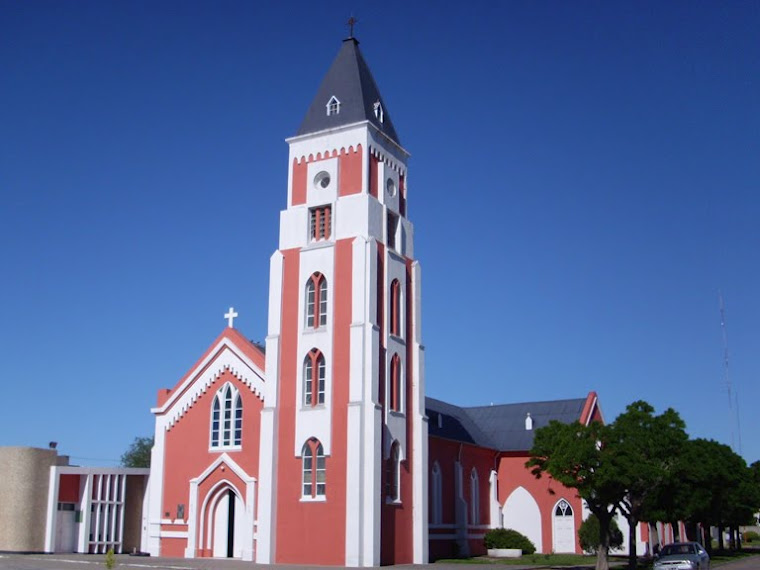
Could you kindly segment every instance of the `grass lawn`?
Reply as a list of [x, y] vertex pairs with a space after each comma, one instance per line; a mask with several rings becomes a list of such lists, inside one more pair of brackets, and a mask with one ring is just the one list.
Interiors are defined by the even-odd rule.
[[588, 556], [572, 554], [533, 554], [531, 555], [524, 555], [519, 558], [490, 558], [486, 556], [462, 559], [441, 559], [436, 561], [436, 563], [458, 564], [488, 564], [513, 565], [560, 566], [595, 566], [596, 556]]
[[[590, 568], [595, 567], [596, 556], [589, 556], [570, 554], [532, 554], [513, 559], [505, 558], [490, 558], [486, 556], [460, 559], [444, 559], [436, 560], [435, 563], [460, 564], [480, 564], [519, 565], [534, 565], [540, 567], [560, 567], [565, 566], [579, 568], [585, 567]], [[741, 558], [760, 554], [760, 550], [747, 549], [741, 552], [724, 551], [719, 553], [715, 552], [711, 558], [711, 568], [727, 564]], [[610, 559], [611, 565], [618, 568], [627, 568], [627, 558], [613, 555]], [[641, 570], [652, 569], [652, 562], [640, 560], [637, 568]]]

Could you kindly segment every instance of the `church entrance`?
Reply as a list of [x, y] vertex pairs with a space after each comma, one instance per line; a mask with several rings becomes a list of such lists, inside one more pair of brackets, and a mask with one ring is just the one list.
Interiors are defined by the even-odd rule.
[[218, 494], [213, 510], [213, 541], [212, 556], [220, 558], [240, 558], [242, 554], [242, 533], [244, 526], [244, 519], [245, 511], [242, 499], [231, 489], [227, 488]]
[[553, 551], [557, 553], [575, 553], [575, 528], [573, 512], [572, 508], [566, 500], [562, 499], [556, 504], [553, 515]]

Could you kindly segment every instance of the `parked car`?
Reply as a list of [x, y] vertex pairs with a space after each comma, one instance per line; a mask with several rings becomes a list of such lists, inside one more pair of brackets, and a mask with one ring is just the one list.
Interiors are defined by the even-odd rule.
[[701, 544], [694, 542], [671, 543], [662, 547], [653, 566], [653, 570], [708, 570], [710, 562], [709, 556]]

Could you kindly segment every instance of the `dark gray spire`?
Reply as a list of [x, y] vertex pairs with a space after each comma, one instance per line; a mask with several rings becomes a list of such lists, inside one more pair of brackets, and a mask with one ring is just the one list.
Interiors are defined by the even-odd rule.
[[[389, 114], [370, 71], [359, 49], [357, 40], [353, 38], [344, 39], [341, 48], [326, 75], [296, 135], [303, 135], [366, 120], [370, 122], [395, 142], [400, 143]], [[333, 104], [331, 109], [329, 104], [332, 100]]]

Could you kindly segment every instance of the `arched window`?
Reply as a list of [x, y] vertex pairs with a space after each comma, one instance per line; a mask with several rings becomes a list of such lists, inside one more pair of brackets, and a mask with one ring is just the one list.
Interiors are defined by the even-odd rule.
[[388, 502], [400, 502], [400, 469], [401, 453], [398, 441], [394, 441], [391, 447], [390, 455], [386, 464], [386, 494]]
[[211, 429], [211, 440], [210, 447], [215, 448], [227, 448], [241, 445], [242, 437], [242, 400], [240, 394], [229, 382], [223, 386], [216, 394], [212, 406]]
[[389, 390], [389, 406], [391, 411], [402, 411], [403, 388], [401, 364], [399, 354], [394, 354], [391, 360], [390, 367]]
[[433, 465], [431, 475], [431, 524], [442, 524], [442, 483], [440, 466], [436, 460]]
[[324, 497], [326, 492], [326, 468], [325, 457], [322, 445], [317, 439], [311, 438], [304, 445], [302, 451], [302, 497], [309, 498]]
[[566, 516], [573, 517], [573, 512], [572, 508], [568, 502], [564, 498], [557, 503], [555, 510], [555, 516]]
[[401, 309], [401, 290], [399, 281], [395, 279], [391, 282], [390, 294], [390, 334], [400, 337], [401, 335], [401, 322], [402, 318]]
[[326, 325], [327, 317], [327, 285], [325, 277], [320, 273], [314, 273], [307, 282], [306, 289], [306, 326], [309, 328], [317, 328]]
[[470, 524], [476, 525], [480, 523], [480, 508], [479, 500], [480, 502], [479, 484], [477, 470], [473, 468], [470, 475]]
[[303, 388], [304, 406], [311, 406], [322, 405], [325, 401], [325, 379], [326, 369], [324, 356], [318, 349], [314, 348], [307, 355], [304, 362], [304, 372], [303, 376], [304, 380]]

